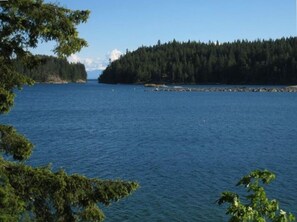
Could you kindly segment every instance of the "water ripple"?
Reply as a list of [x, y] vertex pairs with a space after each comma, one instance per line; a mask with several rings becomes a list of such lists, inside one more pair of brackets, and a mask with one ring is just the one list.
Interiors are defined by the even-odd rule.
[[213, 93], [153, 93], [145, 92], [143, 86], [113, 86], [90, 83], [86, 85], [72, 85], [62, 86], [39, 85], [29, 88], [18, 94], [15, 108], [8, 116], [1, 116], [1, 122], [13, 124], [36, 144], [35, 152], [29, 162], [33, 165], [43, 165], [51, 162], [56, 169], [62, 167], [71, 173], [81, 173], [91, 177], [112, 178], [119, 178], [139, 181], [142, 187], [130, 197], [105, 209], [108, 222], [123, 221], [225, 221], [224, 207], [219, 207], [213, 204], [223, 190], [239, 190], [234, 185], [241, 176], [256, 168], [267, 168], [277, 173], [277, 178], [268, 189], [269, 195], [280, 200], [282, 207], [297, 214], [297, 187], [297, 151], [296, 147], [297, 123], [297, 97], [289, 94]]

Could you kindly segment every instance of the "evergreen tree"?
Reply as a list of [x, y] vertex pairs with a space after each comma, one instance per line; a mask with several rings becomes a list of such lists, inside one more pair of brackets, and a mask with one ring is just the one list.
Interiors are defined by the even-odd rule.
[[[163, 44], [159, 42], [155, 46], [145, 47], [141, 47], [135, 51], [121, 57], [119, 60], [112, 63], [104, 71], [98, 80], [103, 83], [148, 83], [152, 82], [157, 83], [195, 83], [200, 84], [211, 83], [234, 84], [297, 84], [296, 62], [297, 60], [297, 38], [291, 37], [274, 40], [259, 40], [255, 41], [239, 40], [232, 43], [228, 43], [220, 44], [211, 42], [207, 43], [195, 42], [190, 41], [181, 43], [175, 40], [171, 42]], [[145, 72], [140, 71], [137, 67], [141, 67]]]
[[51, 56], [39, 55], [35, 57], [40, 59], [40, 64], [32, 68], [28, 69], [18, 60], [14, 61], [14, 65], [16, 70], [24, 75], [29, 77], [35, 81], [40, 82], [50, 82], [51, 79], [55, 79], [60, 81], [75, 82], [79, 80], [87, 80], [87, 75], [84, 64], [79, 63], [75, 64], [71, 64], [64, 58], [58, 58]]
[[[138, 184], [132, 182], [92, 179], [77, 174], [68, 175], [62, 170], [54, 173], [50, 167], [35, 167], [27, 166], [25, 160], [29, 158], [32, 152], [33, 146], [31, 142], [15, 130], [12, 126], [0, 125], [0, 149], [1, 153], [0, 162], [0, 220], [9, 222], [26, 220], [35, 221], [101, 221], [105, 218], [97, 203], [107, 205], [128, 195], [137, 188]], [[86, 21], [90, 11], [70, 10], [51, 3], [45, 3], [41, 0], [11, 0], [0, 2], [0, 40], [0, 114], [7, 113], [13, 105], [15, 88], [19, 89], [26, 84], [34, 84], [31, 79], [17, 72], [13, 63], [14, 59], [22, 63], [22, 69], [32, 68], [41, 61], [35, 57], [26, 49], [36, 47], [39, 39], [46, 41], [53, 40], [57, 42], [54, 52], [61, 56], [68, 56], [87, 45], [86, 41], [78, 37], [76, 25]]]

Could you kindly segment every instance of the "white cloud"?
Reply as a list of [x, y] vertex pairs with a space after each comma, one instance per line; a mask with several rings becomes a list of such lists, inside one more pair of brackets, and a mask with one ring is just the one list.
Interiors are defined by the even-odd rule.
[[79, 57], [78, 55], [74, 54], [72, 54], [69, 58], [68, 56], [68, 61], [71, 63], [77, 63], [79, 62], [85, 65], [86, 71], [100, 70], [104, 70], [106, 67], [108, 63], [104, 60], [98, 57], [99, 58], [87, 58]]
[[75, 54], [72, 54], [69, 58], [68, 56], [68, 61], [72, 63], [76, 63], [80, 62], [80, 58]]
[[109, 54], [108, 52], [105, 59], [101, 59], [100, 57], [94, 58], [89, 58], [91, 57], [86, 58], [80, 57], [76, 54], [73, 54], [67, 58], [70, 63], [81, 63], [85, 65], [86, 71], [100, 70], [104, 70], [110, 62], [112, 62], [120, 58], [121, 55], [123, 55], [123, 53], [117, 49], [113, 49]]
[[113, 49], [115, 50], [112, 50], [108, 57], [109, 61], [113, 62], [114, 61], [120, 58], [121, 55], [123, 55], [123, 53], [117, 49]]

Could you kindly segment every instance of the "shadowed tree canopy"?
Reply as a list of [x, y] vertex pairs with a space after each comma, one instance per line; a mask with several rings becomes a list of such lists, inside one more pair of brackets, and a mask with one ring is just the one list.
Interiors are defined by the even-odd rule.
[[178, 42], [174, 40], [171, 42], [148, 47], [141, 47], [133, 52], [128, 52], [118, 60], [114, 61], [107, 67], [99, 78], [99, 82], [106, 83], [179, 83], [202, 84], [212, 84], [216, 83], [225, 84], [297, 84], [297, 37], [293, 37], [274, 40], [265, 40], [249, 41], [245, 40], [228, 43], [208, 42], [210, 43], [192, 42]]
[[33, 79], [34, 81], [39, 82], [73, 82], [86, 81], [87, 75], [84, 64], [78, 63], [69, 63], [66, 58], [57, 58], [52, 56], [38, 55], [38, 57], [42, 62], [37, 66], [32, 68], [28, 68], [21, 63], [17, 60], [13, 63], [17, 71]]
[[[36, 167], [27, 166], [25, 160], [29, 158], [32, 152], [33, 146], [31, 142], [17, 131], [13, 126], [0, 125], [0, 221], [20, 221], [24, 220], [37, 221], [102, 221], [105, 217], [98, 204], [107, 205], [128, 195], [138, 187], [138, 183], [130, 182], [109, 180], [91, 179], [78, 174], [68, 175], [63, 170], [54, 173], [50, 167]], [[19, 89], [26, 84], [34, 84], [31, 79], [16, 71], [13, 61], [17, 58], [25, 67], [32, 68], [40, 62], [40, 58], [36, 58], [29, 52], [30, 48], [38, 47], [38, 41], [53, 41], [57, 42], [54, 52], [60, 57], [68, 56], [78, 51], [83, 47], [88, 45], [86, 41], [78, 37], [76, 26], [81, 23], [87, 21], [90, 11], [71, 10], [52, 3], [45, 3], [41, 0], [9, 0], [5, 2], [0, 1], [0, 115], [9, 112], [14, 102], [14, 89]]]

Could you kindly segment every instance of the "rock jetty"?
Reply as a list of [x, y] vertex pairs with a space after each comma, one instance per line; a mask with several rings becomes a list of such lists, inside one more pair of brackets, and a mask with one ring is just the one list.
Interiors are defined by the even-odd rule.
[[171, 92], [297, 92], [297, 86], [289, 86], [287, 87], [197, 87], [193, 88], [189, 87], [155, 87], [152, 91], [160, 92], [164, 91]]

